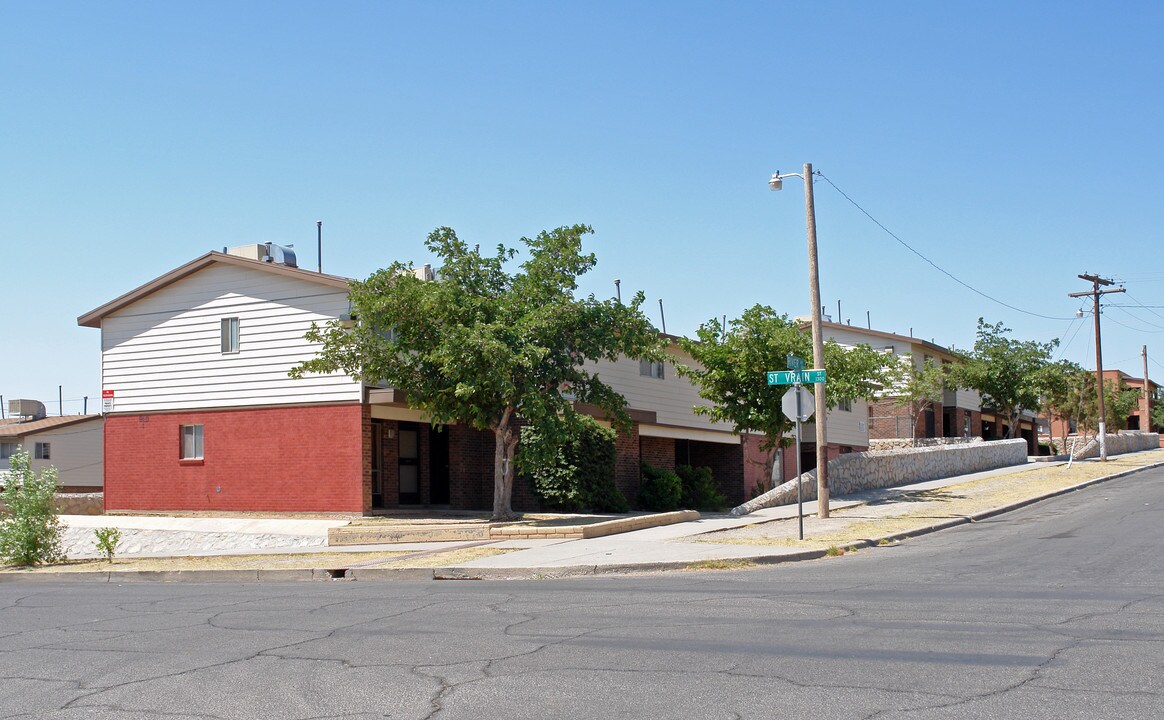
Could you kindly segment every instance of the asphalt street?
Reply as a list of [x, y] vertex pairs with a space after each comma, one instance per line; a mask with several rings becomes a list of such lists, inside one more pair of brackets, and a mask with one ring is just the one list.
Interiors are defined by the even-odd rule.
[[982, 522], [842, 557], [758, 569], [513, 582], [452, 581], [413, 583], [333, 582], [247, 585], [139, 583], [117, 585], [45, 582], [0, 584], [0, 717], [87, 718], [301, 718], [900, 718], [1160, 718], [1164, 711], [1164, 472], [1150, 469]]

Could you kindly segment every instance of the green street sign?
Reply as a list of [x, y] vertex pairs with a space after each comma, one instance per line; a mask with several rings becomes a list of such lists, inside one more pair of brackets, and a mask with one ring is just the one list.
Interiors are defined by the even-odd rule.
[[767, 383], [770, 385], [796, 385], [822, 383], [826, 382], [826, 371], [823, 369], [810, 369], [812, 370], [788, 371], [773, 371], [767, 372]]
[[802, 359], [792, 354], [788, 354], [786, 358], [786, 365], [788, 370], [797, 371], [801, 371], [805, 369], [805, 361]]

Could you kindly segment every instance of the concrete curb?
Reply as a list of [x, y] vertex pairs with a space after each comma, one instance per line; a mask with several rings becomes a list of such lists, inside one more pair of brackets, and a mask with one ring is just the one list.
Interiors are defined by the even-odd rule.
[[[337, 580], [378, 582], [391, 581], [475, 580], [530, 580], [673, 571], [692, 571], [713, 569], [716, 563], [767, 565], [818, 559], [827, 555], [826, 549], [812, 549], [779, 554], [678, 561], [549, 567], [483, 568], [459, 567], [421, 568], [375, 568], [206, 570], [46, 572], [0, 572], [0, 582], [88, 582], [112, 584], [134, 582], [200, 582], [204, 583], [291, 582]], [[916, 537], [983, 520], [1026, 507], [1045, 500], [1146, 470], [1164, 467], [1164, 460], [1089, 480], [1017, 502], [905, 531], [837, 546], [841, 551], [880, 546], [880, 542], [890, 542]]]

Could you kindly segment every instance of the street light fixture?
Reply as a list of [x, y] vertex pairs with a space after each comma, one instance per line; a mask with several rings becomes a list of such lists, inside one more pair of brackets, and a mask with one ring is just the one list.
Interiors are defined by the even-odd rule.
[[[770, 190], [777, 191], [782, 189], [784, 178], [796, 176], [804, 182], [810, 289], [812, 342], [813, 346], [813, 368], [824, 369], [822, 325], [822, 312], [820, 296], [813, 185], [813, 172], [811, 163], [805, 163], [803, 173], [786, 173], [774, 172], [769, 181]], [[818, 518], [829, 518], [829, 488], [827, 468], [826, 407], [824, 382], [815, 384], [815, 424]]]

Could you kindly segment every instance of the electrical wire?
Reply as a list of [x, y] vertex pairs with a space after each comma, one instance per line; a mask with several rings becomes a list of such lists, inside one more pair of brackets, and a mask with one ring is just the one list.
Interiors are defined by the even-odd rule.
[[[1154, 311], [1153, 306], [1145, 305], [1135, 298], [1131, 296], [1125, 291], [1124, 296], [1131, 300], [1138, 306], [1143, 308], [1147, 310], [1158, 317], [1164, 320], [1164, 316]], [[1154, 306], [1157, 307], [1164, 307], [1164, 306]]]
[[814, 173], [823, 179], [864, 215], [904, 247], [937, 270], [965, 288], [986, 299], [1020, 313], [1048, 320], [1073, 320], [1076, 318], [1068, 317], [1050, 316], [1025, 310], [1000, 300], [966, 283], [938, 265], [903, 240], [874, 217], [841, 189], [830, 179], [818, 170]]
[[1109, 315], [1107, 319], [1112, 322], [1125, 328], [1136, 332], [1153, 334], [1158, 333], [1164, 333], [1164, 329], [1157, 330], [1153, 330], [1134, 327], [1122, 322], [1115, 318]]
[[[1081, 320], [1080, 324], [1076, 327], [1074, 332], [1066, 342], [1060, 346], [1060, 350], [1055, 359], [1056, 362], [1064, 357], [1067, 349], [1086, 325], [1086, 315], [1076, 318], [1076, 320]], [[1069, 324], [1067, 331], [1064, 335], [1071, 332], [1071, 327]]]
[[1134, 314], [1121, 306], [1116, 309], [1138, 322], [1143, 324], [1149, 327], [1164, 331], [1164, 325], [1158, 324]]

